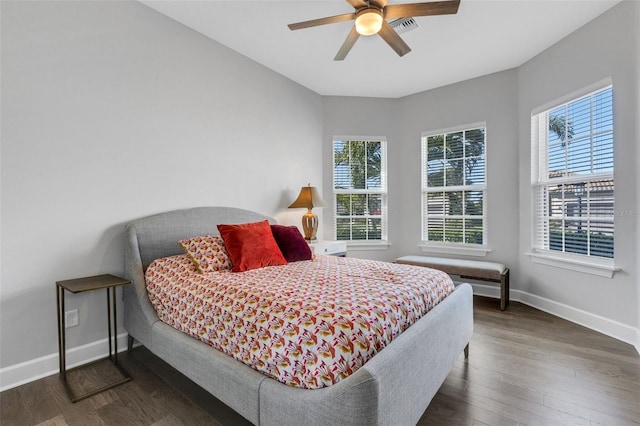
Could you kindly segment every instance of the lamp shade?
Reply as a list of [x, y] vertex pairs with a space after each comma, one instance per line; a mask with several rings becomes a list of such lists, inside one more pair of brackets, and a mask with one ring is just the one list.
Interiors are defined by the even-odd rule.
[[311, 209], [315, 207], [327, 207], [326, 203], [322, 200], [316, 187], [309, 186], [302, 187], [299, 194], [297, 198], [288, 208], [304, 208]]

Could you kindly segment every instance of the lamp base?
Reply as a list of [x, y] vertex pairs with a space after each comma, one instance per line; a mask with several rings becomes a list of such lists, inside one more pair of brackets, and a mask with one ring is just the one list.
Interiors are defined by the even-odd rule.
[[302, 225], [304, 233], [305, 240], [309, 241], [313, 241], [317, 240], [316, 234], [318, 225], [318, 216], [309, 209], [308, 212], [303, 215], [302, 220]]

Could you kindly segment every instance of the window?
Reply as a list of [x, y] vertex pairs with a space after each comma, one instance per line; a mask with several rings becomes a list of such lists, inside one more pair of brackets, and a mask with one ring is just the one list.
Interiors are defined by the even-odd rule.
[[613, 128], [613, 100], [612, 87], [608, 86], [542, 112], [532, 115], [532, 171], [534, 220], [533, 251], [561, 256], [565, 255], [572, 256], [578, 255], [614, 259], [614, 185]]
[[334, 201], [335, 239], [351, 241], [387, 241], [387, 194], [386, 171], [386, 140], [382, 138], [333, 138]]
[[461, 245], [486, 245], [487, 241], [485, 200], [486, 196], [486, 124], [480, 123], [446, 131], [426, 132], [422, 134], [422, 239], [424, 245], [439, 243], [451, 243]]

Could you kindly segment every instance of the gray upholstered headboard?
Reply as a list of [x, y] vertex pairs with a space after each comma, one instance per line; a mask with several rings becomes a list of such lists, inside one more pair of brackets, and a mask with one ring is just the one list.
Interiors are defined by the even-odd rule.
[[271, 223], [275, 223], [274, 219], [251, 211], [236, 208], [224, 207], [199, 207], [189, 209], [172, 211], [136, 220], [127, 225], [127, 230], [133, 230], [137, 236], [138, 248], [144, 269], [155, 259], [184, 253], [177, 243], [179, 240], [201, 235], [218, 235], [217, 224], [233, 224], [253, 222], [268, 219]]
[[275, 219], [248, 210], [226, 207], [199, 207], [190, 209], [171, 211], [139, 219], [127, 224], [125, 230], [125, 277], [132, 281], [132, 285], [124, 287], [125, 303], [124, 325], [129, 335], [148, 347], [152, 348], [151, 329], [154, 323], [159, 320], [147, 296], [144, 272], [151, 262], [158, 258], [180, 254], [184, 252], [177, 243], [181, 239], [202, 235], [218, 235], [217, 224], [236, 224], [260, 221], [266, 219], [275, 224]]

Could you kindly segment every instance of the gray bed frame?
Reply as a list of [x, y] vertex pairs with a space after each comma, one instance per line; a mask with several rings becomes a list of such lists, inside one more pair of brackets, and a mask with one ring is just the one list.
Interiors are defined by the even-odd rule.
[[274, 223], [273, 219], [251, 211], [226, 207], [201, 207], [184, 210], [172, 211], [136, 220], [125, 226], [125, 275], [134, 285], [125, 286], [125, 305], [124, 324], [129, 336], [129, 347], [134, 339], [254, 424], [259, 425], [415, 425], [462, 352], [468, 353], [468, 346], [473, 330], [472, 290], [469, 284], [460, 284], [453, 293], [402, 334], [351, 376], [329, 387], [313, 390], [290, 387], [266, 376], [230, 357], [160, 321], [147, 296], [144, 275], [145, 268], [155, 259], [183, 253], [176, 241], [189, 237], [218, 233], [216, 225], [222, 223], [244, 223], [267, 219]]

